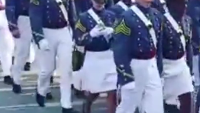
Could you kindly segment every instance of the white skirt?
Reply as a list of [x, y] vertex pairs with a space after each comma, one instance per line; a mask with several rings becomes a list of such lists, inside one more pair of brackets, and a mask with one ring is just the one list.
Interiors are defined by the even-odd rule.
[[164, 59], [163, 63], [164, 63], [163, 73], [164, 81], [164, 99], [168, 99], [174, 97], [176, 97], [180, 95], [188, 92], [192, 92], [194, 90], [193, 87], [192, 83], [192, 79], [189, 68], [186, 63], [185, 59], [183, 58], [176, 60], [170, 60]]
[[85, 58], [85, 60], [83, 66], [81, 70], [73, 73], [73, 84], [76, 89], [88, 91], [92, 93], [97, 93], [109, 91], [114, 90], [116, 89], [117, 77], [116, 67], [114, 63], [112, 50], [111, 52], [109, 49], [108, 51], [100, 52], [87, 52]]

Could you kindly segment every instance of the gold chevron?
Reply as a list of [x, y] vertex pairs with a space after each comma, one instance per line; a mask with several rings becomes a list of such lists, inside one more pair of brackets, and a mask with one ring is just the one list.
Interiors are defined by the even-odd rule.
[[121, 33], [127, 36], [130, 36], [131, 34], [131, 29], [130, 28], [126, 26], [124, 19], [120, 22], [120, 24], [116, 26], [114, 34], [115, 33], [116, 34], [120, 34]]

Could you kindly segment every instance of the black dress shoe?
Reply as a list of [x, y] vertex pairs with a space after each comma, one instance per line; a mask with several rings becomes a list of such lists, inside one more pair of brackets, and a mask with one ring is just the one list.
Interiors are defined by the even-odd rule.
[[53, 98], [52, 94], [51, 93], [47, 93], [46, 98], [48, 100], [52, 100]]
[[14, 83], [13, 82], [13, 87], [12, 91], [16, 94], [18, 94], [22, 92], [21, 87], [21, 86]]
[[36, 100], [37, 104], [41, 107], [45, 107], [45, 97], [41, 95], [38, 93], [36, 93]]
[[5, 76], [4, 79], [4, 83], [8, 85], [12, 85], [13, 83], [13, 79], [9, 76]]
[[79, 113], [79, 112], [71, 108], [66, 109], [68, 108], [62, 108], [62, 113]]
[[24, 67], [24, 71], [30, 71], [31, 65], [31, 63], [30, 62], [26, 62], [25, 66]]
[[165, 112], [170, 113], [180, 113], [180, 111], [177, 107], [176, 105], [171, 105], [164, 103], [164, 108]]

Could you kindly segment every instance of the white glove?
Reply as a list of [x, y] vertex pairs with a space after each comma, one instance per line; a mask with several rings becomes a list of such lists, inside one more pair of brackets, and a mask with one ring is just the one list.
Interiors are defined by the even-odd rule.
[[112, 38], [112, 34], [114, 31], [115, 30], [111, 27], [106, 27], [102, 32], [103, 35], [106, 39], [107, 41], [111, 40], [109, 39]]
[[40, 49], [46, 51], [50, 49], [49, 46], [49, 44], [47, 40], [45, 39], [41, 39], [43, 40], [39, 41], [39, 45]]
[[100, 31], [104, 30], [104, 27], [97, 25], [89, 32], [89, 33], [91, 37], [98, 37], [102, 35], [102, 32]]
[[112, 34], [114, 31], [115, 30], [111, 27], [106, 27], [103, 31], [102, 29], [102, 34], [103, 32], [104, 37], [108, 37], [108, 36], [112, 35]]

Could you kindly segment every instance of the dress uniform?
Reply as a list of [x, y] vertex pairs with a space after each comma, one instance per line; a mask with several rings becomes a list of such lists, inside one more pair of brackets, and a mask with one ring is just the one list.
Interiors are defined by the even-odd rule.
[[[178, 97], [180, 104], [180, 113], [189, 113], [191, 109], [191, 93], [193, 90], [192, 80], [190, 70], [187, 64], [185, 57], [189, 56], [186, 56], [186, 52], [189, 53], [187, 47], [191, 44], [186, 41], [190, 41], [191, 33], [191, 18], [185, 14], [186, 9], [185, 6], [185, 1], [181, 0], [167, 0], [166, 3], [161, 1], [159, 2], [161, 3], [160, 7], [164, 16], [164, 18], [163, 18], [165, 22], [163, 26], [163, 70], [162, 75], [164, 79], [164, 98], [167, 104], [171, 104], [167, 102], [169, 101], [168, 100], [175, 97]], [[187, 55], [191, 55], [192, 54], [187, 54]], [[172, 112], [174, 111], [170, 111], [168, 112]]]
[[[193, 69], [194, 79], [194, 83], [195, 87], [199, 87], [200, 85], [200, 74], [199, 76], [200, 70], [199, 72], [200, 64], [199, 66], [200, 62], [199, 58], [200, 54], [199, 52], [200, 42], [200, 20], [199, 22], [200, 18], [200, 1], [198, 0], [190, 0], [188, 3], [188, 15], [191, 16], [193, 24], [192, 25], [192, 37], [193, 53], [194, 53], [193, 60]], [[198, 113], [199, 112], [200, 102], [200, 93], [198, 90], [197, 98], [196, 109], [195, 113]]]
[[[104, 8], [105, 0], [92, 0], [92, 8], [80, 15], [80, 16], [76, 24], [75, 31], [76, 36], [75, 37], [75, 42], [77, 46], [80, 46], [84, 48], [85, 52], [85, 57], [83, 65], [81, 69], [74, 75], [72, 76], [81, 76], [82, 84], [82, 90], [90, 92], [91, 96], [97, 95], [94, 97], [88, 97], [93, 99], [86, 101], [90, 101], [88, 106], [91, 106], [92, 103], [99, 93], [103, 92], [107, 92], [109, 96], [113, 94], [110, 92], [116, 89], [116, 85], [117, 77], [116, 69], [113, 60], [113, 54], [111, 50], [110, 49], [110, 41], [112, 37], [113, 29], [113, 25], [115, 21], [115, 16], [112, 12], [105, 9]], [[85, 111], [84, 112], [88, 113], [91, 111], [89, 110]], [[95, 7], [97, 6], [101, 6], [101, 8]], [[114, 109], [109, 112], [114, 112]]]
[[[45, 97], [46, 94], [50, 83], [49, 80], [51, 76], [56, 68], [57, 67], [59, 67], [58, 71], [61, 76], [60, 86], [61, 94], [61, 104], [63, 113], [71, 113], [75, 111], [72, 109], [71, 94], [71, 83], [72, 65], [71, 67], [72, 59], [72, 44], [73, 46], [72, 37], [72, 33], [71, 26], [73, 29], [74, 25], [74, 18], [73, 14], [71, 10], [73, 6], [72, 5], [72, 0], [31, 0], [30, 7], [30, 13], [29, 11], [31, 24], [34, 39], [40, 50], [39, 52], [40, 60], [40, 71], [38, 80], [36, 100], [39, 105], [39, 106], [44, 107]], [[55, 66], [56, 58], [57, 56], [58, 66]]]
[[[21, 88], [20, 83], [21, 85], [21, 79], [22, 71], [24, 68], [24, 64], [26, 70], [30, 70], [27, 68], [30, 68], [30, 63], [26, 63], [27, 60], [30, 55], [31, 39], [32, 41], [31, 29], [30, 22], [28, 14], [29, 6], [29, 0], [18, 0], [20, 1], [12, 0], [6, 0], [6, 12], [9, 23], [9, 27], [11, 32], [12, 32], [15, 39], [14, 42], [15, 42], [14, 59], [14, 63], [12, 69], [12, 74], [14, 83], [13, 86], [13, 90], [15, 93], [19, 93], [21, 92]], [[16, 33], [16, 32], [18, 32], [17, 36]]]
[[145, 113], [164, 113], [163, 107], [163, 103], [162, 86], [158, 68], [157, 64], [156, 55], [157, 51], [161, 51], [161, 42], [162, 38], [161, 25], [162, 22], [161, 17], [162, 16], [159, 12], [154, 9], [149, 7], [145, 7], [139, 3], [145, 3], [145, 0], [140, 0], [141, 2], [137, 1], [135, 5], [133, 5], [126, 11], [122, 15], [122, 17], [118, 24], [115, 28], [114, 42], [113, 43], [112, 48], [114, 52], [114, 57], [115, 63], [117, 67], [118, 73], [118, 86], [121, 92], [121, 102], [117, 108], [116, 113], [131, 113], [135, 111], [138, 106], [140, 108], [140, 112]]
[[5, 8], [5, 0], [0, 0], [0, 58], [2, 69], [3, 69], [4, 83], [8, 84], [12, 84], [12, 80], [10, 75], [11, 75], [12, 56], [13, 51], [14, 47], [14, 44], [11, 33], [10, 32], [8, 26], [8, 22], [6, 17]]

